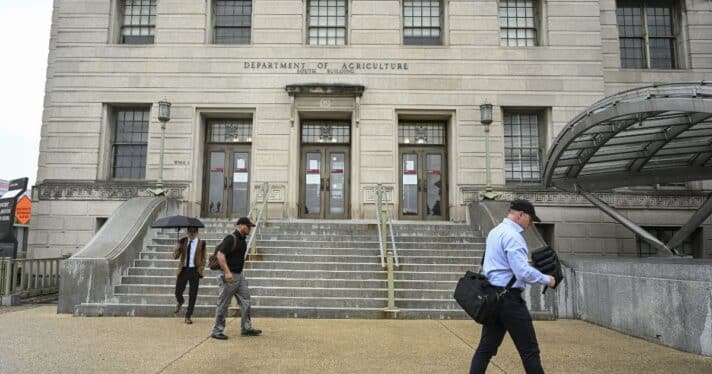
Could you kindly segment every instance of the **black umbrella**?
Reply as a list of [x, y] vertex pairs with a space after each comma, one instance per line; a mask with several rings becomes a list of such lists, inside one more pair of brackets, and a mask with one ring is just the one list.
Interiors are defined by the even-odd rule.
[[159, 219], [152, 224], [151, 228], [176, 228], [177, 232], [182, 228], [203, 228], [204, 225], [199, 219], [180, 215], [173, 215], [175, 216], [164, 217]]

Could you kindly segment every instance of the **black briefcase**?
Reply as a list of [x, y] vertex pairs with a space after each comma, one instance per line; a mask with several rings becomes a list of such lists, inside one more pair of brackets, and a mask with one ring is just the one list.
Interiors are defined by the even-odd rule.
[[[532, 258], [533, 266], [543, 273], [554, 277], [556, 281], [554, 288], [557, 288], [558, 286], [564, 278], [563, 273], [559, 259], [555, 251], [551, 247], [547, 246], [533, 251], [531, 256]], [[545, 292], [546, 288], [542, 291]]]
[[467, 271], [465, 275], [459, 280], [454, 293], [454, 298], [467, 314], [477, 322], [484, 325], [491, 324], [496, 318], [499, 306], [499, 300], [501, 295], [492, 287], [483, 274]]

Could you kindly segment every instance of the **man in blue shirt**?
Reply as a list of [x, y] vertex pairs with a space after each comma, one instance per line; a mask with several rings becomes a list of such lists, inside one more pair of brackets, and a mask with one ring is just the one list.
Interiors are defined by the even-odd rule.
[[472, 360], [470, 374], [485, 372], [491, 358], [495, 356], [506, 332], [509, 332], [522, 360], [526, 373], [544, 373], [541, 363], [538, 345], [531, 317], [521, 294], [527, 284], [538, 284], [555, 287], [555, 277], [543, 274], [529, 264], [527, 247], [522, 232], [535, 222], [540, 222], [531, 203], [526, 200], [518, 199], [511, 202], [509, 214], [500, 224], [491, 230], [487, 237], [483, 271], [489, 282], [500, 292], [504, 292], [512, 279], [516, 277], [511, 289], [502, 296], [497, 318], [492, 324], [483, 326], [480, 342]]

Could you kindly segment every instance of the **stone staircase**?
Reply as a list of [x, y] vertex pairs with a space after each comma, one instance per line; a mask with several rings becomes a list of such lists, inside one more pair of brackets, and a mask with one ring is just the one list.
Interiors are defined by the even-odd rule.
[[[257, 317], [342, 318], [393, 318], [392, 314], [383, 311], [387, 304], [386, 272], [380, 264], [376, 224], [353, 221], [311, 221], [272, 221], [262, 230], [258, 239], [258, 255], [247, 262], [245, 272], [253, 298], [253, 315]], [[451, 297], [457, 281], [465, 271], [477, 268], [483, 248], [483, 238], [469, 226], [444, 222], [395, 223], [394, 229], [401, 266], [395, 273], [396, 318], [431, 319], [468, 319]], [[82, 304], [76, 308], [75, 315], [94, 316], [102, 315], [119, 316], [171, 316], [175, 306], [174, 290], [176, 261], [171, 258], [171, 248], [176, 239], [175, 230], [155, 231], [152, 240], [115, 288], [113, 297], [101, 304]], [[217, 289], [216, 271], [205, 270], [193, 316], [214, 316]], [[206, 226], [199, 235], [207, 242], [210, 254], [222, 237], [233, 229], [234, 221], [202, 219]], [[187, 302], [188, 290], [184, 294]]]

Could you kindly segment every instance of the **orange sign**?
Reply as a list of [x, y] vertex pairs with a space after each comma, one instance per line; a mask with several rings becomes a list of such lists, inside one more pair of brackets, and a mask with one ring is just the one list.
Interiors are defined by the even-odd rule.
[[16, 205], [15, 216], [19, 224], [26, 224], [30, 222], [31, 216], [31, 205], [32, 203], [30, 199], [27, 195], [23, 195], [17, 203]]

